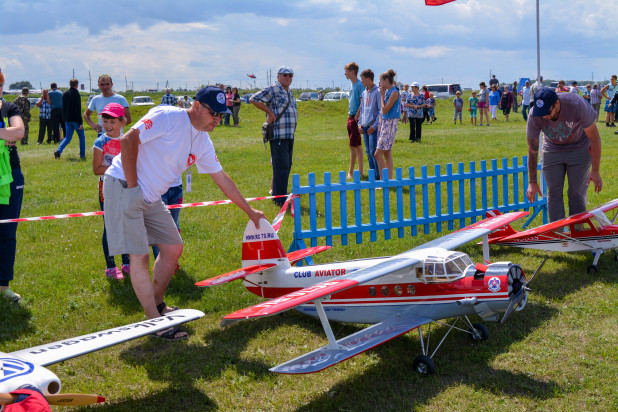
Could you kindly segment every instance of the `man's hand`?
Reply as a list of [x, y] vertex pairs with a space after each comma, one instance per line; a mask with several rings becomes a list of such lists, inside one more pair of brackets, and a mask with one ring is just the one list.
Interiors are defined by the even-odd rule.
[[276, 121], [276, 117], [272, 111], [269, 111], [267, 114], [267, 123], [272, 124]]
[[602, 179], [599, 173], [597, 171], [596, 173], [591, 171], [589, 175], [588, 184], [589, 186], [592, 181], [594, 185], [595, 192], [601, 192], [603, 184]]
[[267, 220], [266, 216], [265, 215], [262, 211], [254, 209], [255, 208], [250, 208], [249, 212], [247, 213], [249, 217], [254, 223], [256, 227], [256, 229], [259, 229], [259, 220], [263, 218], [263, 219]]
[[537, 193], [541, 198], [543, 196], [541, 191], [537, 183], [529, 183], [527, 191], [527, 197], [530, 203], [534, 202], [534, 198]]

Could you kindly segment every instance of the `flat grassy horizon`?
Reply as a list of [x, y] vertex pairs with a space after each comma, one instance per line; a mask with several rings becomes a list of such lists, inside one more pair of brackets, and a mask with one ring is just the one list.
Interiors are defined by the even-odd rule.
[[[319, 321], [293, 311], [220, 329], [219, 323], [226, 314], [261, 301], [237, 282], [203, 290], [194, 286], [197, 281], [239, 268], [242, 234], [248, 219], [235, 205], [182, 209], [180, 216], [181, 232], [185, 245], [179, 268], [165, 296], [168, 304], [205, 311], [206, 317], [184, 325], [191, 335], [186, 341], [170, 343], [146, 337], [48, 367], [62, 380], [63, 392], [99, 394], [107, 398], [106, 404], [69, 410], [142, 411], [181, 410], [319, 411], [410, 410], [618, 410], [618, 356], [618, 266], [612, 251], [601, 256], [598, 275], [586, 274], [591, 255], [554, 253], [534, 281], [527, 306], [503, 324], [487, 322], [489, 341], [474, 345], [463, 333], [450, 334], [434, 357], [437, 373], [423, 378], [411, 368], [415, 357], [422, 352], [416, 330], [319, 373], [299, 376], [274, 375], [267, 369], [327, 343]], [[104, 227], [100, 216], [20, 223], [17, 235], [17, 258], [12, 288], [24, 297], [19, 307], [0, 300], [0, 351], [9, 352], [138, 321], [145, 318], [128, 279], [119, 282], [106, 279], [100, 238]], [[525, 124], [520, 113], [512, 113], [508, 124], [500, 112], [490, 127], [472, 127], [464, 110], [464, 125], [453, 125], [452, 99], [437, 101], [437, 123], [424, 126], [421, 144], [408, 142], [409, 126], [400, 123], [393, 151], [395, 168], [427, 167], [431, 175], [436, 165], [477, 162], [526, 156]], [[34, 109], [30, 126], [30, 146], [18, 146], [26, 181], [22, 217], [93, 211], [98, 210], [97, 177], [92, 174], [92, 145], [97, 134], [86, 125], [87, 161], [80, 161], [76, 135], [59, 160], [53, 158], [56, 145], [36, 145], [39, 111]], [[306, 185], [309, 172], [321, 183], [324, 172], [330, 172], [334, 181], [349, 165], [345, 102], [298, 102], [299, 116], [292, 171]], [[245, 103], [240, 110], [241, 128], [218, 127], [210, 134], [221, 163], [246, 197], [267, 196], [271, 178], [270, 151], [262, 144], [260, 128], [264, 115]], [[381, 233], [376, 241], [342, 246], [339, 238], [332, 239], [334, 248], [313, 258], [318, 263], [396, 254], [440, 236], [432, 226], [431, 234], [385, 240]], [[602, 123], [597, 123], [603, 143], [601, 173], [605, 183], [602, 193], [589, 192], [589, 208], [618, 197], [615, 134]], [[499, 246], [491, 249], [492, 260], [519, 263], [529, 276], [547, 253]], [[225, 198], [211, 179], [193, 170], [192, 192], [184, 194], [184, 202], [200, 202]], [[292, 242], [293, 220], [288, 211], [279, 233], [285, 248]], [[338, 338], [362, 329], [362, 325], [332, 323]], [[272, 220], [279, 210], [269, 201], [251, 203]], [[481, 247], [471, 243], [460, 248], [478, 262], [482, 260]], [[134, 123], [151, 107], [131, 108]], [[446, 328], [436, 325], [432, 340], [441, 338]]]

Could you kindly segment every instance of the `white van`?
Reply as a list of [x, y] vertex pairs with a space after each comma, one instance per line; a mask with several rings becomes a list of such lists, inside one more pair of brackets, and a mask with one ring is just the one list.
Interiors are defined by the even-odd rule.
[[434, 95], [434, 98], [445, 98], [454, 97], [457, 91], [459, 91], [463, 93], [460, 84], [434, 84], [432, 85], [427, 85], [428, 91]]

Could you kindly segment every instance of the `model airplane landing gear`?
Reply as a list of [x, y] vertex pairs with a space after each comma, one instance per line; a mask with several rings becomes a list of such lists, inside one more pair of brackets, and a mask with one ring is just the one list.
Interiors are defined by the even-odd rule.
[[[468, 334], [473, 341], [477, 342], [489, 339], [489, 330], [482, 324], [478, 323], [472, 324], [467, 316], [455, 318], [451, 324], [438, 321], [435, 322], [449, 327], [445, 334], [440, 341], [432, 353], [430, 349], [431, 327], [431, 322], [427, 326], [426, 340], [423, 337], [422, 327], [418, 327], [420, 341], [423, 354], [416, 357], [413, 364], [414, 369], [418, 372], [424, 375], [434, 374], [435, 370], [435, 364], [432, 359], [441, 345], [452, 330], [454, 329]], [[471, 328], [466, 330], [455, 326], [460, 319]]]
[[600, 258], [604, 251], [600, 249], [599, 249], [592, 251], [592, 253], [594, 257], [593, 263], [589, 266], [588, 265], [587, 272], [589, 274], [594, 274], [598, 273], [598, 262]]
[[435, 365], [432, 359], [424, 355], [420, 355], [415, 358], [413, 365], [414, 369], [421, 374], [426, 375], [433, 374], [435, 371]]
[[486, 326], [482, 324], [478, 323], [476, 323], [472, 325], [472, 329], [469, 330], [470, 337], [473, 342], [477, 342], [486, 341], [489, 337], [489, 332]]

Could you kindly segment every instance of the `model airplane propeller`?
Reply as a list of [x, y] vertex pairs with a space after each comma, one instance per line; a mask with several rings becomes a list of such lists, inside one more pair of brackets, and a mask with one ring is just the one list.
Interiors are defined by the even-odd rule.
[[0, 352], [0, 405], [12, 403], [16, 398], [9, 393], [26, 384], [34, 386], [41, 390], [50, 404], [55, 405], [81, 405], [104, 402], [105, 398], [96, 395], [82, 394], [60, 394], [61, 386], [60, 379], [52, 372], [44, 367], [49, 365], [102, 349], [163, 330], [204, 316], [203, 312], [191, 309], [183, 309], [168, 313], [160, 317], [85, 335], [38, 346], [9, 353]]
[[[581, 213], [531, 229], [519, 232], [507, 225], [493, 233], [489, 237], [489, 244], [495, 244], [551, 251], [573, 252], [580, 251], [591, 251], [594, 256], [593, 262], [588, 268], [588, 273], [598, 272], [598, 260], [605, 250], [618, 248], [618, 227], [615, 223], [618, 213], [611, 219], [607, 217], [606, 213], [618, 207], [618, 198], [589, 211]], [[487, 212], [487, 216], [499, 216], [499, 211]], [[618, 261], [618, 255], [614, 256]]]
[[[436, 369], [432, 358], [450, 331], [454, 329], [466, 332], [473, 340], [484, 340], [489, 336], [485, 325], [472, 323], [467, 316], [476, 315], [487, 321], [497, 321], [500, 313], [505, 311], [510, 305], [521, 310], [525, 304], [527, 292], [525, 275], [519, 266], [510, 262], [499, 262], [476, 266], [467, 254], [451, 250], [480, 237], [484, 239], [486, 250], [489, 233], [528, 214], [528, 212], [515, 212], [489, 218], [395, 256], [300, 267], [292, 267], [298, 256], [307, 256], [329, 249], [323, 246], [286, 254], [276, 233], [267, 221], [261, 220], [259, 229], [250, 221], [246, 228], [242, 248], [242, 269], [199, 282], [197, 286], [211, 286], [242, 278], [245, 286], [252, 293], [270, 300], [225, 316], [222, 326], [246, 319], [273, 315], [292, 308], [320, 319], [329, 343], [323, 347], [271, 369], [275, 373], [296, 374], [316, 372], [336, 364], [418, 327], [422, 353], [414, 362], [415, 369], [422, 373], [431, 373]], [[337, 341], [328, 321], [338, 321], [373, 325]], [[429, 346], [431, 323], [455, 317], [443, 338], [432, 352]], [[428, 324], [426, 341], [420, 328]], [[464, 327], [455, 327], [462, 320]]]
[[[527, 302], [527, 293], [531, 291], [531, 290], [528, 286], [546, 262], [548, 258], [546, 256], [532, 276], [527, 282], [523, 276], [517, 276], [509, 277], [509, 285], [513, 287], [513, 291], [514, 295], [511, 300], [502, 318], [501, 323], [504, 323], [513, 311], [521, 311]], [[519, 267], [515, 266], [510, 270], [521, 271]], [[512, 278], [514, 282], [510, 282]]]

